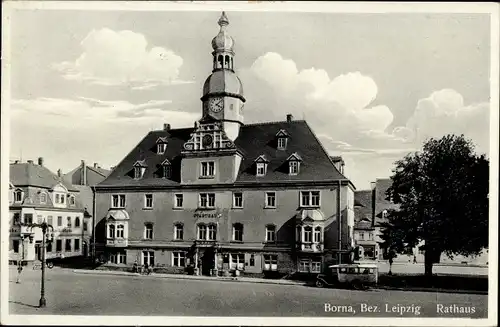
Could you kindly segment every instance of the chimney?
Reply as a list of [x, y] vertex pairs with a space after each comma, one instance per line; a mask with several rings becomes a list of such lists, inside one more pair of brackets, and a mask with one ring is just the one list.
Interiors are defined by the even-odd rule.
[[171, 127], [171, 125], [166, 123], [164, 124], [163, 125], [163, 130], [166, 131], [170, 131]]
[[287, 116], [287, 122], [289, 123], [293, 121], [293, 115], [291, 114], [287, 114], [286, 118]]
[[58, 177], [61, 177], [62, 175], [62, 170], [60, 169], [58, 169], [57, 172]]
[[86, 165], [84, 160], [81, 160], [81, 170], [80, 172], [81, 176], [80, 181], [80, 185], [86, 185], [87, 183], [87, 172]]
[[93, 166], [95, 168], [99, 168], [98, 163], [94, 163]]
[[21, 161], [18, 160], [14, 160], [16, 161], [13, 163], [17, 164]]
[[33, 160], [27, 160], [28, 165], [29, 164], [33, 164]]
[[43, 166], [44, 159], [42, 158], [44, 157], [39, 157], [38, 160], [38, 165]]

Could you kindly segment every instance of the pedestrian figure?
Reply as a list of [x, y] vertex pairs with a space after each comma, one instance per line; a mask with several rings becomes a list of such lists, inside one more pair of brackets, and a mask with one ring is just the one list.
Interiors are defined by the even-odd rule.
[[22, 264], [22, 262], [19, 262], [18, 264], [17, 271], [18, 269], [18, 273], [16, 283], [19, 284], [20, 284], [20, 276], [23, 269]]
[[153, 273], [153, 265], [151, 265], [148, 267], [147, 274], [149, 275]]
[[133, 272], [136, 273], [138, 272], [138, 265], [136, 260], [133, 265]]
[[144, 269], [143, 273], [146, 274], [147, 274], [149, 270], [149, 266], [147, 262], [146, 264], [145, 262]]
[[417, 262], [417, 260], [415, 255], [414, 254], [413, 263], [416, 264]]

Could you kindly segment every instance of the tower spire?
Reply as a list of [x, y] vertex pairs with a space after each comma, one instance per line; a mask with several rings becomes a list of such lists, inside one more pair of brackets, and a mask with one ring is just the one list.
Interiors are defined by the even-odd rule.
[[226, 26], [229, 25], [229, 21], [224, 11], [223, 11], [220, 18], [219, 19], [218, 24], [221, 28], [221, 29]]

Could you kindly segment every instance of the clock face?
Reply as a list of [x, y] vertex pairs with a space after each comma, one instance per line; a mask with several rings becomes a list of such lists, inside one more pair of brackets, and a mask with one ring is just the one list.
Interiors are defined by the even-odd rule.
[[217, 97], [215, 98], [210, 98], [208, 103], [208, 107], [210, 111], [217, 113], [224, 109], [224, 102], [222, 98], [217, 98]]
[[202, 140], [202, 144], [206, 147], [212, 145], [213, 141], [213, 139], [211, 135], [206, 135], [204, 136], [203, 136]]

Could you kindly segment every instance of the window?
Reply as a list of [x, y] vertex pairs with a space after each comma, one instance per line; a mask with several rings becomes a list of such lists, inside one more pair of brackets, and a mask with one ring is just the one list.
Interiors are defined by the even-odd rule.
[[53, 225], [53, 217], [52, 216], [48, 216], [47, 219], [47, 224], [52, 225]]
[[183, 206], [183, 194], [175, 194], [174, 197], [174, 207], [177, 208], [182, 208]]
[[117, 226], [116, 231], [116, 237], [119, 238], [124, 238], [124, 225], [121, 224]]
[[14, 192], [14, 201], [17, 202], [21, 202], [23, 198], [23, 192], [20, 190], [18, 190]]
[[83, 230], [86, 231], [88, 230], [88, 224], [89, 223], [85, 222], [83, 224]]
[[69, 204], [73, 206], [75, 205], [75, 197], [74, 195], [70, 195], [69, 200]]
[[29, 225], [33, 224], [33, 214], [24, 214], [24, 223], [25, 225]]
[[43, 216], [41, 215], [37, 215], [37, 223], [40, 224], [43, 222]]
[[124, 208], [125, 206], [125, 195], [123, 194], [113, 194], [112, 197], [112, 208]]
[[65, 195], [61, 193], [55, 193], [55, 203], [58, 204], [65, 204]]
[[163, 143], [159, 143], [158, 145], [157, 143], [157, 154], [164, 154], [166, 150], [167, 144]]
[[144, 238], [149, 240], [153, 239], [153, 224], [151, 223], [146, 223], [145, 225], [145, 229]]
[[79, 228], [80, 226], [80, 218], [78, 217], [75, 218], [75, 222], [74, 224], [75, 228]]
[[202, 224], [201, 224], [199, 225], [198, 226], [198, 239], [201, 240], [206, 240], [207, 236], [207, 229], [206, 225]]
[[170, 165], [168, 164], [166, 164], [162, 166], [162, 170], [163, 170], [162, 174], [163, 178], [170, 178], [172, 173], [172, 170]]
[[15, 225], [19, 225], [20, 223], [20, 213], [17, 212], [13, 214], [13, 224]]
[[74, 251], [80, 251], [80, 240], [78, 239], [74, 239]]
[[277, 146], [278, 150], [285, 150], [286, 148], [287, 142], [287, 138], [278, 138], [278, 142]]
[[264, 255], [264, 270], [277, 270], [278, 260], [278, 255]]
[[113, 225], [108, 225], [108, 238], [115, 238], [115, 226]]
[[62, 250], [62, 240], [56, 240], [56, 250], [57, 252], [61, 252]]
[[51, 251], [52, 253], [52, 242], [48, 242], [47, 244], [46, 251], [50, 253]]
[[322, 231], [321, 227], [316, 227], [314, 231], [314, 242], [318, 243], [322, 241]]
[[148, 264], [149, 266], [153, 266], [154, 264], [154, 251], [143, 251], [142, 254], [142, 264], [144, 265]]
[[43, 191], [40, 195], [40, 203], [42, 204], [46, 204], [47, 198], [47, 194], [44, 192]]
[[15, 253], [19, 253], [19, 244], [20, 244], [19, 240], [13, 240], [13, 244], [12, 242], [13, 248], [13, 252]]
[[309, 272], [309, 261], [307, 260], [302, 260], [299, 262], [299, 266], [298, 268], [299, 272]]
[[317, 262], [313, 261], [311, 264], [311, 270], [309, 270], [313, 273], [320, 273], [321, 271], [321, 262]]
[[65, 251], [67, 252], [71, 252], [72, 248], [71, 250], [71, 239], [66, 239], [65, 242]]
[[216, 234], [217, 230], [216, 229], [216, 225], [208, 225], [207, 229], [208, 231], [208, 236], [207, 240], [216, 240]]
[[126, 264], [126, 253], [124, 252], [119, 252], [115, 253], [111, 253], [109, 257], [109, 262], [115, 264]]
[[185, 267], [186, 257], [186, 256], [185, 252], [173, 252], [172, 261], [172, 265], [175, 267]]
[[211, 161], [207, 162], [201, 162], [201, 177], [209, 178], [215, 176], [215, 162]]
[[233, 241], [243, 241], [243, 225], [239, 223], [237, 223], [233, 225]]
[[57, 226], [60, 227], [62, 226], [62, 216], [58, 216], [57, 219]]
[[304, 239], [303, 241], [304, 243], [308, 243], [312, 242], [312, 227], [308, 226], [307, 226], [305, 227], [304, 228]]
[[268, 225], [267, 227], [266, 225], [266, 242], [275, 242], [276, 234], [276, 226], [272, 225]]
[[299, 172], [299, 162], [297, 161], [290, 161], [289, 164], [289, 174], [292, 175], [297, 175]]
[[382, 218], [385, 219], [386, 219], [388, 214], [387, 210], [383, 210], [382, 213]]
[[67, 227], [70, 228], [72, 227], [72, 222], [71, 217], [67, 217]]
[[360, 240], [364, 240], [364, 233], [362, 232], [360, 232], [359, 237], [360, 235]]
[[249, 265], [253, 267], [255, 266], [255, 255], [253, 254], [251, 254], [249, 262]]
[[215, 206], [215, 194], [213, 193], [201, 193], [200, 196], [200, 208], [214, 208]]
[[300, 199], [301, 203], [299, 204], [303, 207], [319, 207], [320, 205], [320, 192], [318, 191], [301, 191], [300, 194], [301, 194]]
[[178, 223], [174, 225], [174, 239], [177, 240], [183, 240], [183, 225], [180, 223]]
[[256, 175], [259, 176], [265, 176], [267, 171], [267, 164], [265, 163], [257, 163], [256, 166]]
[[236, 192], [238, 193], [233, 193], [233, 207], [236, 208], [242, 208], [243, 206], [243, 194], [240, 192]]
[[243, 253], [240, 253], [236, 254], [230, 254], [231, 258], [231, 264], [230, 269], [234, 269], [243, 270], [244, 268], [244, 255]]
[[145, 200], [144, 204], [145, 208], [153, 208], [153, 194], [145, 194]]
[[134, 167], [134, 179], [140, 179], [142, 177], [143, 169], [142, 167]]
[[274, 192], [266, 192], [266, 208], [276, 208], [276, 193]]

